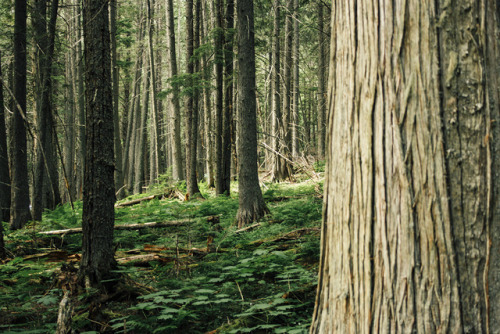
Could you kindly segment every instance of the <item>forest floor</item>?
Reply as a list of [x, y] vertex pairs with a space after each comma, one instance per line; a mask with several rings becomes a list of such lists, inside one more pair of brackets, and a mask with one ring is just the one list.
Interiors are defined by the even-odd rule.
[[[115, 229], [116, 257], [121, 275], [122, 293], [108, 298], [100, 304], [102, 319], [97, 326], [89, 321], [89, 313], [96, 304], [92, 302], [93, 290], [79, 296], [73, 312], [72, 327], [76, 333], [260, 333], [307, 333], [313, 309], [317, 282], [323, 179], [304, 175], [302, 180], [264, 185], [263, 194], [271, 214], [264, 219], [244, 230], [238, 230], [234, 223], [238, 206], [237, 183], [233, 184], [231, 197], [215, 197], [212, 190], [201, 184], [202, 198], [180, 201], [184, 184], [178, 184], [174, 188], [166, 182], [149, 189], [148, 193], [134, 196], [118, 202], [116, 209], [116, 225], [164, 223], [160, 226]], [[76, 202], [73, 209], [68, 203], [44, 214], [43, 222], [32, 223], [21, 231], [6, 231], [6, 240], [9, 259], [0, 264], [0, 333], [54, 333], [59, 303], [75, 276], [81, 251], [81, 234], [76, 230], [62, 234], [44, 234], [40, 232], [78, 228], [81, 224], [81, 202]], [[150, 196], [147, 200], [125, 203]]]

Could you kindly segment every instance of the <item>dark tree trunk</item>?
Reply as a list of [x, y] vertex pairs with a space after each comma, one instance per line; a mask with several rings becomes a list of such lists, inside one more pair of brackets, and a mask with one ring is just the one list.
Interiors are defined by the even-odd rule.
[[[283, 120], [284, 118], [283, 125], [284, 143], [282, 152], [287, 159], [290, 159], [290, 154], [292, 146], [291, 126], [292, 100], [292, 89], [293, 59], [292, 55], [293, 39], [293, 24], [292, 20], [293, 10], [293, 0], [286, 0], [285, 43], [284, 68], [284, 87]], [[291, 167], [289, 162], [285, 160], [284, 164], [286, 169], [290, 169]]]
[[[134, 175], [134, 193], [141, 193], [146, 185], [146, 169], [147, 163], [146, 159], [147, 155], [147, 132], [146, 130], [149, 107], [149, 95], [150, 79], [151, 73], [147, 68], [145, 75], [143, 78], [143, 99], [142, 108], [137, 110], [139, 119], [138, 127], [136, 127], [135, 140], [135, 150], [133, 151], [135, 168]], [[142, 62], [147, 64], [147, 58]], [[143, 57], [148, 57], [145, 53]], [[140, 99], [136, 102], [140, 104]]]
[[[172, 171], [172, 176], [174, 180], [180, 180], [184, 179], [181, 138], [181, 115], [179, 99], [179, 87], [176, 85], [172, 85], [172, 92], [170, 101], [171, 105], [171, 119], [173, 124], [172, 135], [173, 166]], [[174, 15], [173, 0], [167, 0], [167, 23], [169, 54], [170, 76], [173, 77], [177, 76], [178, 72], [176, 50]]]
[[27, 47], [26, 38], [27, 2], [24, 0], [15, 0], [15, 7], [14, 44], [14, 97], [13, 122], [11, 134], [12, 138], [12, 149], [13, 153], [12, 158], [11, 181], [11, 198], [10, 229], [20, 229], [31, 219], [27, 162], [27, 144], [25, 119], [26, 115], [26, 47]]
[[0, 259], [4, 259], [6, 256], [5, 244], [4, 240], [3, 229], [3, 221], [4, 219], [2, 215], [4, 213], [0, 211]]
[[[7, 137], [5, 117], [3, 85], [7, 81], [2, 81], [0, 84], [0, 215], [2, 216], [0, 221], [8, 221], [10, 213], [10, 205], [11, 191], [10, 186], [9, 163], [8, 158]], [[2, 77], [2, 70], [1, 66], [2, 62], [0, 50], [0, 77]]]
[[224, 86], [225, 94], [222, 135], [222, 167], [223, 171], [222, 176], [220, 193], [229, 196], [230, 192], [231, 170], [232, 133], [233, 115], [233, 46], [234, 10], [234, 0], [226, 0], [225, 30], [224, 61]]
[[237, 0], [238, 30], [239, 39], [238, 44], [238, 131], [239, 136], [238, 145], [239, 169], [239, 209], [237, 215], [238, 227], [240, 228], [247, 224], [264, 216], [268, 211], [263, 199], [259, 183], [257, 157], [257, 121], [256, 98], [255, 67], [254, 17], [253, 0]]
[[[37, 1], [35, 11], [37, 14], [32, 18], [34, 31], [38, 31], [35, 36], [39, 42], [38, 65], [38, 70], [39, 76], [35, 84], [39, 85], [35, 91], [38, 91], [37, 102], [37, 151], [34, 180], [33, 201], [33, 220], [42, 220], [44, 189], [48, 189], [47, 194], [55, 194], [52, 185], [57, 183], [57, 180], [52, 180], [50, 170], [45, 169], [50, 165], [48, 158], [50, 152], [53, 148], [52, 143], [52, 113], [52, 62], [54, 51], [55, 38], [58, 7], [58, 0], [54, 0], [52, 4], [49, 24], [46, 28], [46, 1]], [[44, 180], [45, 176], [49, 176], [49, 180]], [[51, 202], [57, 201], [53, 197]]]
[[280, 14], [281, 0], [274, 0], [273, 4], [274, 10], [273, 63], [273, 90], [272, 131], [272, 147], [273, 151], [272, 176], [272, 181], [281, 181], [285, 179], [289, 176], [288, 171], [287, 164], [282, 153], [285, 142], [284, 125], [283, 115], [281, 107], [282, 106], [281, 99], [281, 87], [280, 36]]
[[33, 31], [33, 38], [35, 46], [34, 51], [34, 92], [35, 106], [36, 136], [34, 143], [36, 151], [34, 174], [34, 181], [32, 201], [32, 215], [34, 220], [40, 221], [42, 217], [43, 205], [43, 194], [44, 174], [45, 166], [44, 162], [46, 130], [46, 124], [47, 116], [43, 114], [46, 110], [45, 104], [50, 101], [44, 101], [45, 95], [45, 91], [50, 87], [45, 87], [45, 82], [44, 78], [47, 61], [48, 46], [46, 4], [46, 0], [35, 0], [32, 12], [31, 19]]
[[[4, 104], [3, 87], [4, 81], [0, 82], [0, 259], [2, 259], [6, 256], [3, 232], [3, 221], [8, 221], [10, 205], [10, 181], [8, 159], [8, 155], [6, 138], [5, 113]], [[1, 51], [0, 54], [0, 77], [2, 77], [1, 60]]]
[[292, 144], [292, 157], [299, 157], [299, 101], [300, 97], [299, 82], [299, 57], [300, 59], [299, 48], [300, 43], [299, 34], [299, 0], [294, 0], [294, 13], [293, 44], [293, 93], [292, 116], [291, 130], [292, 134], [291, 136]]
[[216, 0], [215, 5], [215, 14], [216, 28], [214, 45], [215, 49], [215, 87], [216, 91], [215, 112], [215, 179], [216, 195], [222, 195], [225, 191], [224, 175], [223, 134], [223, 66], [224, 62], [223, 45], [224, 41], [223, 22], [223, 0]]
[[195, 83], [193, 79], [194, 69], [194, 62], [192, 58], [194, 51], [193, 6], [193, 0], [186, 0], [186, 29], [187, 33], [186, 38], [186, 45], [187, 49], [186, 58], [188, 81], [187, 86], [190, 91], [187, 94], [185, 99], [186, 125], [187, 138], [186, 143], [186, 169], [187, 191], [190, 197], [200, 192], [199, 191], [196, 173], [196, 152], [198, 132], [197, 125], [197, 111], [194, 104], [194, 96], [196, 93]]
[[[201, 94], [202, 90], [200, 88], [201, 84], [202, 84], [198, 74], [201, 74], [201, 64], [200, 57], [196, 57], [193, 59], [194, 63], [194, 71], [197, 75], [194, 82], [193, 111], [193, 115], [192, 132], [196, 139], [194, 142], [194, 149], [196, 161], [194, 165], [196, 169], [195, 177], [197, 181], [203, 179], [199, 175], [204, 175], [203, 152], [201, 143], [202, 143], [203, 126], [202, 117], [203, 113], [202, 108]], [[201, 15], [202, 11], [201, 4], [201, 0], [195, 0], [194, 5], [194, 25], [193, 48], [195, 50], [199, 49], [201, 41], [200, 39], [201, 25]]]
[[[74, 196], [74, 185], [73, 180], [74, 176], [75, 146], [75, 100], [74, 87], [72, 84], [74, 76], [74, 59], [72, 50], [70, 49], [66, 55], [65, 74], [66, 79], [65, 90], [65, 102], [66, 100], [64, 111], [64, 134], [62, 164], [64, 180], [62, 180], [62, 185], [61, 189], [63, 193], [66, 193], [65, 202], [70, 202]], [[71, 30], [68, 30], [67, 39], [71, 41]], [[71, 22], [68, 17], [68, 21]]]
[[47, 120], [47, 134], [49, 143], [45, 152], [46, 166], [45, 187], [44, 185], [45, 193], [44, 197], [45, 199], [45, 207], [52, 210], [58, 205], [62, 203], [61, 195], [59, 185], [59, 170], [57, 150], [58, 144], [59, 146], [54, 117], [56, 113], [55, 105], [51, 103], [51, 111]]
[[117, 266], [114, 258], [113, 239], [115, 193], [114, 188], [114, 132], [111, 82], [111, 74], [110, 37], [108, 23], [108, 7], [99, 0], [84, 0], [83, 5], [86, 97], [86, 134], [87, 146], [84, 179], [82, 226], [83, 233], [82, 244], [82, 257], [79, 276], [86, 286], [102, 287], [101, 281], [112, 276], [111, 271]]

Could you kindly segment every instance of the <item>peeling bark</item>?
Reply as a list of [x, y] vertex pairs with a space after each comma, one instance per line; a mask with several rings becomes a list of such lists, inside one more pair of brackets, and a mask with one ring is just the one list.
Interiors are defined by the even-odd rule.
[[328, 95], [329, 114], [324, 216], [322, 229], [320, 277], [311, 333], [449, 333], [494, 333], [499, 331], [498, 235], [500, 220], [498, 198], [500, 179], [495, 174], [499, 167], [499, 144], [489, 139], [498, 131], [495, 123], [499, 116], [497, 75], [499, 62], [497, 37], [498, 20], [496, 4], [490, 1], [392, 1], [367, 1], [335, 2], [332, 8], [332, 38]]

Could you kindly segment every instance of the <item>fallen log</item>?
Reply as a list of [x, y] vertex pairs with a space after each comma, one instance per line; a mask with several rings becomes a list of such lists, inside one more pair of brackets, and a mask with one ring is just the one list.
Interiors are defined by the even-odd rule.
[[[132, 224], [116, 225], [114, 227], [115, 230], [132, 230], [148, 228], [160, 228], [165, 227], [178, 226], [183, 225], [189, 223], [194, 223], [196, 219], [184, 219], [182, 220], [173, 221], [157, 222], [153, 222]], [[76, 234], [82, 232], [82, 228], [72, 228], [70, 229], [57, 230], [47, 231], [42, 231], [38, 232], [39, 234], [50, 235], [59, 235]], [[208, 222], [212, 222], [218, 219], [219, 216], [208, 216], [204, 217]]]
[[154, 200], [152, 199], [158, 198], [163, 196], [163, 194], [156, 194], [158, 195], [153, 195], [137, 199], [128, 201], [127, 202], [119, 203], [115, 204], [115, 208], [125, 207], [134, 205], [142, 202], [145, 201]]
[[[157, 222], [153, 222], [133, 224], [119, 225], [115, 225], [114, 228], [116, 230], [132, 230], [148, 228], [158, 228], [165, 227], [178, 226], [196, 221], [192, 219], [186, 219], [184, 220], [173, 221]], [[72, 229], [55, 230], [38, 232], [39, 234], [50, 235], [64, 235], [81, 233], [83, 228], [70, 228]]]
[[[175, 261], [192, 262], [194, 261], [193, 252], [189, 252], [188, 254], [167, 254], [155, 253], [135, 255], [126, 257], [117, 258], [116, 261], [120, 264], [124, 264], [133, 263], [134, 266], [138, 266], [149, 265], [149, 263], [153, 261], [157, 261], [163, 263], [167, 263]], [[203, 256], [208, 252], [200, 250], [196, 250], [199, 254]]]
[[141, 202], [148, 201], [158, 198], [160, 199], [165, 198], [177, 198], [182, 201], [186, 200], [185, 199], [185, 196], [180, 190], [176, 188], [171, 188], [173, 189], [169, 189], [162, 194], [157, 194], [144, 197], [124, 202], [115, 204], [115, 208], [120, 208], [130, 206], [141, 203]]
[[159, 254], [153, 254], [144, 254], [131, 256], [122, 258], [118, 258], [116, 261], [120, 264], [124, 264], [132, 262], [147, 263], [151, 262], [152, 261], [169, 262], [174, 260], [175, 259], [171, 256], [167, 256]]

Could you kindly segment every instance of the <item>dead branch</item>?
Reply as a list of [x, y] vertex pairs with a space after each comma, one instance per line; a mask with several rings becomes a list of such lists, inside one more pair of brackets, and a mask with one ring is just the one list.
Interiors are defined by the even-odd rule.
[[163, 194], [156, 194], [158, 195], [153, 195], [137, 199], [125, 202], [115, 204], [115, 208], [125, 207], [134, 205], [142, 202], [145, 201], [153, 200], [154, 199], [163, 196]]
[[186, 200], [185, 199], [185, 196], [179, 189], [175, 188], [169, 188], [162, 194], [156, 194], [136, 199], [125, 202], [115, 204], [115, 208], [120, 208], [130, 206], [141, 203], [141, 202], [148, 201], [158, 198], [160, 199], [165, 198], [177, 198], [182, 201]]
[[248, 226], [235, 231], [234, 233], [237, 234], [253, 229], [257, 227], [261, 226], [261, 223], [255, 223], [253, 224]]
[[74, 308], [72, 299], [70, 297], [70, 291], [65, 291], [63, 298], [60, 303], [59, 306], [57, 322], [56, 334], [65, 334], [71, 332], [71, 321], [73, 313], [73, 308]]

